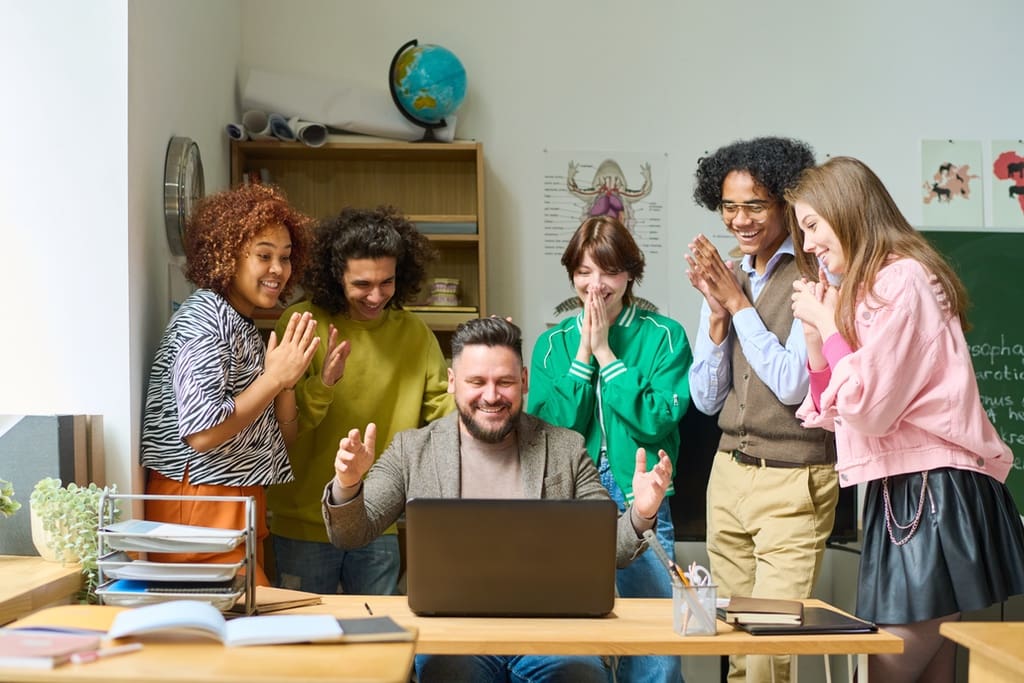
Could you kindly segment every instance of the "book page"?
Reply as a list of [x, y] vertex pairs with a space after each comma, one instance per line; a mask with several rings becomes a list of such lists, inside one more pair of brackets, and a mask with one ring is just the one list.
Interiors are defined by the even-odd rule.
[[111, 639], [165, 630], [182, 629], [195, 630], [224, 642], [226, 639], [225, 620], [221, 612], [209, 603], [191, 600], [172, 600], [120, 612], [115, 618], [106, 636]]
[[230, 646], [239, 646], [338, 641], [342, 635], [342, 629], [336, 618], [328, 614], [296, 615], [285, 615], [257, 616], [233, 619], [227, 623], [225, 643]]

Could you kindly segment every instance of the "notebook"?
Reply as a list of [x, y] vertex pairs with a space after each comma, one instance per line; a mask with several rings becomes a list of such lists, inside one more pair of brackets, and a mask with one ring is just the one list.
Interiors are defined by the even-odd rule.
[[826, 608], [812, 607], [804, 607], [803, 622], [799, 624], [750, 624], [736, 623], [732, 625], [753, 635], [799, 635], [840, 633], [845, 634], [868, 633], [877, 632], [878, 627], [873, 623]]
[[614, 605], [617, 511], [611, 500], [538, 500], [410, 499], [406, 506], [407, 595], [410, 609], [418, 615], [487, 616], [599, 617], [609, 613]]
[[724, 610], [725, 614], [725, 621], [732, 624], [736, 622], [750, 624], [756, 623], [765, 624], [801, 624], [803, 617], [803, 603], [797, 600], [746, 597], [742, 596], [733, 596]]

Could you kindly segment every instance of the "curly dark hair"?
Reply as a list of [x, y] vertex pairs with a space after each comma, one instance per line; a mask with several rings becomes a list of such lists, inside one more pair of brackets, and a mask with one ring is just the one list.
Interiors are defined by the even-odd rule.
[[183, 241], [186, 254], [185, 277], [198, 287], [212, 290], [225, 296], [235, 277], [239, 257], [250, 242], [270, 226], [282, 225], [288, 230], [291, 241], [291, 274], [279, 298], [286, 300], [293, 287], [302, 278], [309, 256], [310, 240], [309, 229], [314, 220], [290, 206], [282, 190], [269, 185], [251, 184], [213, 194], [204, 198], [197, 204], [187, 222]]
[[807, 143], [794, 139], [778, 137], [760, 137], [755, 139], [737, 141], [720, 148], [710, 155], [699, 160], [695, 174], [695, 186], [693, 197], [697, 204], [713, 211], [719, 208], [724, 179], [731, 171], [747, 171], [757, 184], [766, 190], [772, 199], [783, 201], [785, 191], [795, 185], [802, 171], [815, 164], [813, 149]]
[[323, 220], [316, 229], [311, 259], [303, 285], [313, 303], [334, 314], [349, 311], [343, 284], [348, 259], [375, 259], [391, 257], [396, 259], [395, 292], [385, 307], [400, 309], [407, 303], [415, 300], [426, 277], [428, 264], [437, 258], [438, 252], [407, 218], [392, 206], [380, 206], [375, 209], [344, 208], [338, 216]]

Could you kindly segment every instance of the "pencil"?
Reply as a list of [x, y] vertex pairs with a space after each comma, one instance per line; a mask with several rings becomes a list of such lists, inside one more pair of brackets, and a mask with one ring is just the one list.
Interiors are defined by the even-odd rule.
[[102, 658], [110, 657], [137, 651], [142, 649], [144, 644], [137, 642], [119, 646], [99, 649], [90, 651], [78, 652], [71, 655], [71, 662], [75, 664], [82, 664], [92, 662]]

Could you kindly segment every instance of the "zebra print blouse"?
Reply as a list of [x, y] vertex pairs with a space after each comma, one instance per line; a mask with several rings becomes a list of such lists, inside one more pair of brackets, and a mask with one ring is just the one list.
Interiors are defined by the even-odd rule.
[[190, 483], [235, 486], [266, 485], [291, 481], [293, 477], [284, 441], [271, 403], [255, 421], [226, 442], [209, 451], [197, 452], [186, 444], [184, 437], [218, 425], [235, 410], [234, 398], [263, 373], [265, 346], [253, 321], [241, 315], [220, 295], [210, 290], [199, 289], [187, 298], [172, 318], [157, 351], [150, 377], [143, 423], [140, 464], [181, 482], [187, 470]]

